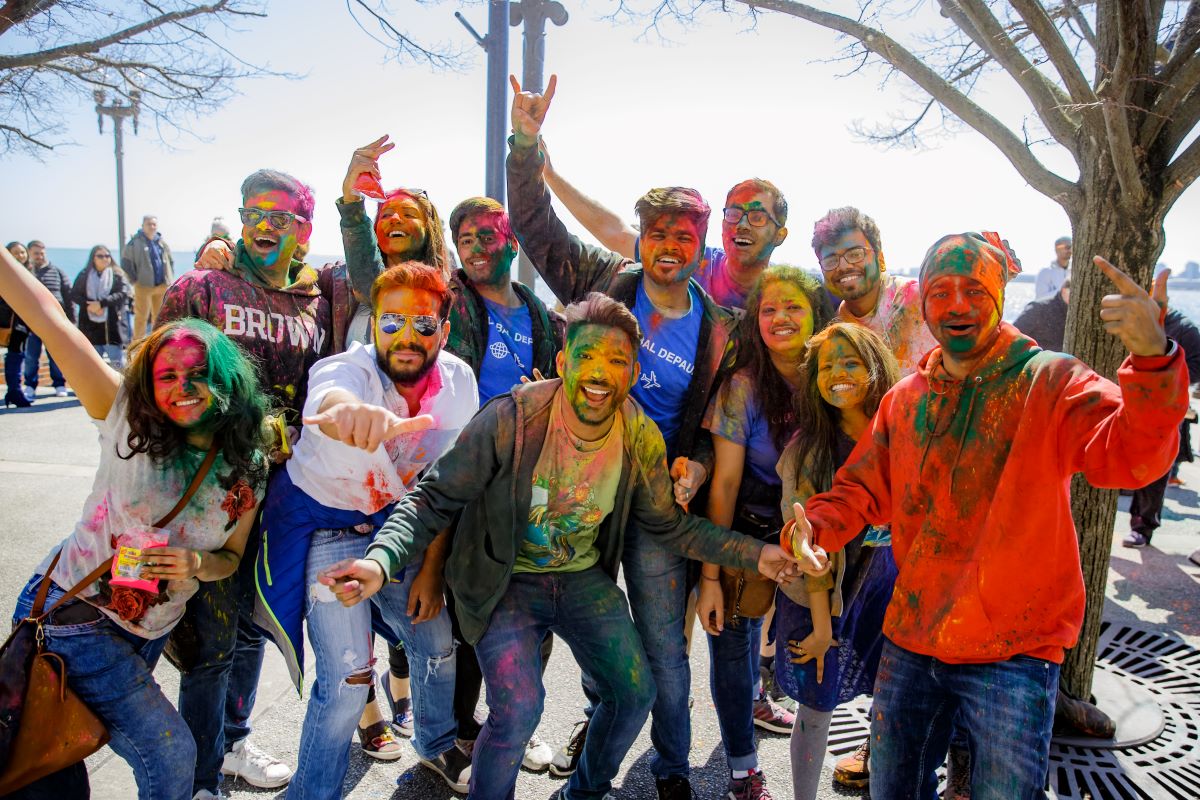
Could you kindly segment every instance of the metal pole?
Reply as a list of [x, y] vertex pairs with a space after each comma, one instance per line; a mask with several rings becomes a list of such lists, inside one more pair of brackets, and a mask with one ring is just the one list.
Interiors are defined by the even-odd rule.
[[489, 23], [486, 46], [488, 58], [485, 187], [485, 194], [503, 203], [505, 199], [505, 160], [507, 123], [508, 52], [509, 0], [489, 0]]
[[124, 246], [126, 241], [125, 236], [125, 211], [123, 177], [123, 127], [124, 119], [120, 116], [114, 116], [114, 131], [116, 166], [117, 196], [117, 206], [119, 235], [117, 245], [118, 253]]

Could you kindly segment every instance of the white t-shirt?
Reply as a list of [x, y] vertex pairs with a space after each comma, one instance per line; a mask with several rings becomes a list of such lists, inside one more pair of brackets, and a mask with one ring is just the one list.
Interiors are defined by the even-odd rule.
[[[422, 471], [448, 450], [478, 408], [478, 393], [475, 376], [467, 363], [443, 349], [438, 356], [426, 396], [422, 398], [418, 414], [431, 414], [436, 420], [434, 429], [395, 437], [373, 453], [326, 437], [317, 426], [305, 425], [287, 469], [295, 486], [317, 502], [328, 507], [372, 514], [396, 501], [414, 487]], [[354, 342], [347, 351], [318, 361], [310, 372], [308, 394], [303, 415], [315, 415], [326, 395], [336, 389], [347, 391], [366, 403], [385, 407], [402, 417], [409, 417], [407, 405], [377, 364], [375, 346]]]
[[[136, 546], [134, 531], [148, 527], [168, 513], [182, 496], [204, 456], [193, 452], [188, 469], [169, 464], [160, 466], [148, 455], [138, 454], [128, 459], [119, 458], [118, 451], [128, 456], [127, 392], [122, 384], [106, 419], [95, 421], [100, 433], [101, 457], [94, 484], [74, 531], [62, 544], [62, 554], [51, 577], [63, 590], [72, 588], [103, 562], [111, 560], [122, 544]], [[167, 527], [168, 545], [212, 552], [221, 549], [235, 528], [240, 515], [260, 501], [262, 493], [242, 482], [227, 490], [217, 483], [230, 469], [219, 455], [193, 498]], [[143, 597], [151, 602], [140, 612], [125, 604], [127, 620], [110, 607], [112, 588], [104, 577], [93, 587], [83, 589], [79, 596], [97, 606], [123, 628], [141, 637], [153, 639], [167, 634], [181, 618], [187, 601], [198, 589], [198, 580], [159, 582], [160, 593]], [[37, 569], [44, 574], [53, 556], [51, 552]]]

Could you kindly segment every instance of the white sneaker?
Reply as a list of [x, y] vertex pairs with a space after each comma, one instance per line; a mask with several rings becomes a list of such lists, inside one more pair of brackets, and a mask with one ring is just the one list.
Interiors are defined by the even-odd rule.
[[551, 747], [538, 737], [536, 732], [528, 742], [522, 762], [522, 767], [533, 772], [542, 772], [549, 767], [554, 757], [554, 753]]
[[194, 795], [193, 800], [226, 800], [227, 796], [219, 793], [215, 794], [207, 790], [201, 789]]
[[242, 778], [246, 783], [258, 788], [269, 789], [280, 788], [288, 783], [293, 775], [293, 770], [282, 762], [256, 747], [246, 738], [233, 745], [231, 751], [225, 754], [221, 774]]
[[55, 387], [54, 393], [56, 397], [63, 398], [68, 397], [68, 392], [65, 386]]
[[32, 401], [36, 398], [36, 389], [27, 385], [22, 387], [22, 391], [24, 395], [27, 400]]

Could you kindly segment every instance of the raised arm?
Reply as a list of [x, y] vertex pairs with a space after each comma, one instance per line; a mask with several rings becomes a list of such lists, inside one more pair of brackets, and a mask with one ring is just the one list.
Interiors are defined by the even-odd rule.
[[523, 251], [560, 301], [566, 304], [579, 300], [591, 291], [606, 292], [613, 277], [631, 262], [616, 252], [585, 244], [577, 237], [569, 233], [553, 209], [543, 175], [543, 159], [539, 145], [540, 130], [557, 84], [556, 76], [551, 76], [545, 95], [520, 91], [519, 83], [510, 76], [515, 92], [512, 109], [513, 132], [507, 164], [510, 219]]
[[550, 191], [601, 245], [631, 260], [635, 258], [638, 231], [623, 221], [620, 216], [578, 189], [555, 170], [543, 140], [540, 146], [544, 159], [543, 178]]
[[385, 265], [376, 240], [373, 225], [365, 210], [364, 192], [382, 196], [378, 159], [395, 147], [386, 134], [376, 140], [355, 150], [343, 181], [343, 195], [335, 202], [340, 216], [344, 250], [351, 288], [360, 302], [368, 302], [370, 288], [376, 277], [383, 272]]
[[121, 375], [106, 364], [86, 338], [65, 314], [59, 300], [11, 255], [6, 248], [0, 248], [0, 294], [29, 328], [42, 339], [82, 404], [92, 418], [103, 419], [107, 417], [121, 382]]

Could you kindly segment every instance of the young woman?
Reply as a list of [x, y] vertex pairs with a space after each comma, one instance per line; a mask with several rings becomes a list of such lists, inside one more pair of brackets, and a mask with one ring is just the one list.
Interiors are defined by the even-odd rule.
[[[820, 282], [793, 267], [776, 266], [766, 269], [750, 292], [738, 332], [738, 355], [730, 378], [717, 390], [703, 425], [713, 433], [715, 460], [707, 514], [716, 523], [750, 535], [771, 539], [782, 526], [780, 508], [781, 482], [774, 469], [793, 426], [792, 395], [800, 389], [799, 362], [811, 334], [825, 324]], [[704, 564], [696, 612], [709, 636], [711, 689], [731, 774], [729, 796], [738, 800], [769, 798], [758, 764], [754, 732], [754, 708], [762, 618], [736, 618], [734, 609], [725, 608], [718, 565]], [[790, 722], [781, 708], [779, 725]]]
[[[191, 320], [164, 326], [139, 343], [124, 376], [104, 362], [80, 331], [63, 315], [56, 299], [6, 251], [0, 253], [0, 294], [50, 348], [90, 417], [98, 421], [102, 453], [95, 483], [74, 531], [43, 561], [17, 600], [13, 622], [28, 617], [43, 579], [51, 580], [47, 608], [101, 565], [119, 555], [137, 565], [138, 578], [151, 583], [155, 589], [116, 585], [110, 571], [53, 613], [44, 628], [47, 649], [64, 657], [71, 687], [109, 729], [112, 749], [132, 766], [142, 800], [184, 800], [191, 797], [196, 748], [188, 728], [151, 674], [168, 636], [200, 582], [219, 580], [235, 571], [260, 499], [267, 468], [263, 452], [263, 422], [266, 409], [250, 363], [232, 342], [208, 323]], [[86, 770], [81, 763], [46, 778], [23, 791], [30, 796], [86, 797]], [[152, 527], [180, 500], [211, 449], [217, 455], [192, 499], [163, 530]]]
[[78, 307], [78, 327], [100, 355], [108, 360], [111, 366], [119, 370], [125, 365], [125, 347], [131, 339], [126, 310], [132, 301], [132, 288], [126, 275], [115, 263], [108, 247], [97, 245], [91, 249], [85, 269], [77, 276], [71, 291], [71, 299]]
[[[788, 647], [777, 652], [776, 676], [781, 687], [799, 703], [791, 740], [794, 800], [815, 799], [833, 709], [839, 704], [872, 691], [881, 651], [883, 618], [897, 574], [886, 529], [869, 528], [832, 558], [833, 570], [822, 578], [798, 581], [777, 596], [777, 635]], [[884, 394], [899, 378], [899, 366], [880, 336], [858, 324], [837, 322], [811, 338], [807, 344], [801, 371], [801, 386], [795, 397], [796, 433], [779, 459], [778, 474], [783, 481], [782, 510], [830, 488], [834, 473], [846, 459], [869, 424]], [[784, 548], [790, 548], [790, 527], [784, 531]]]
[[[10, 339], [6, 347], [4, 370], [6, 387], [5, 406], [13, 405], [19, 408], [27, 407], [32, 404], [22, 390], [22, 376], [24, 360], [24, 349], [29, 329], [4, 300], [0, 297], [0, 328], [11, 327]], [[14, 241], [7, 244], [6, 248], [18, 264], [27, 269], [28, 255], [25, 247], [21, 242]]]

